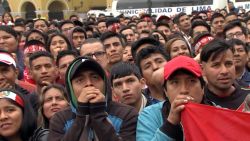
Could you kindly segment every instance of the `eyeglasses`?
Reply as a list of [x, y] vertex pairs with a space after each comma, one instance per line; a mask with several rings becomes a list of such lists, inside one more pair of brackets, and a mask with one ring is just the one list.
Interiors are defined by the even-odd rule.
[[106, 52], [102, 51], [97, 51], [97, 52], [85, 54], [84, 56], [91, 57], [92, 59], [94, 55], [96, 58], [102, 57]]
[[243, 33], [239, 31], [240, 32], [232, 33], [231, 33], [227, 35], [226, 36], [227, 39], [233, 39], [234, 37], [238, 38], [242, 36], [243, 35], [245, 34]]

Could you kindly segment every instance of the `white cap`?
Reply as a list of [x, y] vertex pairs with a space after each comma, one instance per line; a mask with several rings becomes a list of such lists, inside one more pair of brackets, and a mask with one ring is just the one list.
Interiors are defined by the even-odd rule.
[[16, 67], [16, 63], [14, 59], [11, 55], [7, 53], [1, 52], [0, 55], [0, 62], [3, 63], [10, 65], [14, 65], [12, 66]]

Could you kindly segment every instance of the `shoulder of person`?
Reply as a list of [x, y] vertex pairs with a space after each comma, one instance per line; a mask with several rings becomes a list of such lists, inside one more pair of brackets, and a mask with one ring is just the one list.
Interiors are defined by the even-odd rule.
[[245, 87], [240, 85], [238, 81], [237, 83], [235, 80], [234, 84], [233, 84], [237, 91], [237, 88], [239, 92], [242, 93], [250, 93], [250, 87]]
[[58, 117], [60, 117], [60, 119], [69, 120], [70, 119], [74, 119], [76, 115], [74, 114], [76, 113], [73, 113], [71, 108], [70, 107], [70, 106], [66, 108], [54, 114], [56, 115], [51, 118]]
[[34, 132], [33, 136], [31, 137], [30, 141], [47, 141], [48, 136], [49, 134], [49, 130], [47, 129], [45, 129], [41, 127], [39, 128], [37, 128]]
[[250, 87], [241, 87], [240, 90], [241, 90], [249, 94], [250, 94]]
[[30, 93], [30, 92], [24, 88], [19, 85], [20, 84], [15, 84], [15, 90], [25, 95], [31, 94]]
[[120, 117], [120, 118], [127, 117], [127, 115], [136, 116], [138, 115], [138, 113], [134, 107], [120, 103], [112, 101], [109, 104], [108, 109], [107, 111], [109, 115]]

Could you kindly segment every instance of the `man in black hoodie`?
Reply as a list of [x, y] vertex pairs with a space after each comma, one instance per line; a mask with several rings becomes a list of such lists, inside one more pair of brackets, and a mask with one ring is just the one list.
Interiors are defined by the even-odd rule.
[[121, 141], [125, 140], [130, 141], [135, 141], [135, 134], [137, 118], [137, 114], [134, 108], [111, 101], [111, 88], [108, 83], [105, 72], [101, 66], [97, 62], [90, 58], [84, 57], [79, 57], [72, 62], [67, 71], [66, 76], [66, 86], [71, 107], [65, 110], [58, 113], [51, 119], [50, 124], [50, 130], [49, 141], [57, 141], [62, 140], [69, 141]]

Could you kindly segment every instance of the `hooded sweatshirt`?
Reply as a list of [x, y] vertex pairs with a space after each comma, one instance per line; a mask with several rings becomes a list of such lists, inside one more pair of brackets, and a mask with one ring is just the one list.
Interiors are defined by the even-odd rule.
[[68, 36], [68, 38], [71, 44], [74, 49], [79, 50], [79, 46], [74, 46], [73, 39], [73, 33], [78, 32], [82, 32], [84, 35], [86, 40], [87, 36], [86, 31], [81, 27], [77, 26], [73, 28], [69, 31]]
[[[137, 113], [135, 109], [129, 106], [114, 102], [111, 99], [111, 88], [106, 77], [105, 71], [103, 69], [97, 62], [90, 58], [84, 57], [79, 57], [72, 62], [67, 71], [66, 76], [66, 81], [65, 81], [68, 94], [68, 99], [69, 97], [71, 107], [54, 115], [50, 122], [50, 130], [49, 141], [112, 141], [135, 141], [136, 126], [137, 120]], [[105, 93], [106, 102], [95, 103], [91, 104], [78, 102], [75, 96], [71, 82], [74, 75], [80, 70], [83, 70], [87, 68], [97, 72], [101, 76], [104, 81]]]

